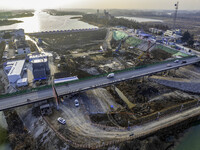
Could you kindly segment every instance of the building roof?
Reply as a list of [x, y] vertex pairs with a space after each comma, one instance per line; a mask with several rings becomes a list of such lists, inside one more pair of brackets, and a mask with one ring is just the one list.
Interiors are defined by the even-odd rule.
[[78, 80], [78, 77], [76, 76], [72, 77], [69, 77], [65, 78], [55, 79], [54, 81], [55, 85], [57, 83], [61, 83], [71, 81]]
[[34, 80], [46, 79], [47, 75], [46, 74], [45, 68], [41, 68], [39, 69], [35, 69], [33, 72]]
[[45, 58], [41, 59], [43, 58], [39, 59], [34, 59], [30, 62], [33, 63], [38, 63], [47, 62], [47, 59]]
[[13, 75], [20, 75], [22, 71], [25, 61], [26, 60], [19, 60], [15, 61], [7, 62], [7, 66], [13, 64], [11, 69], [8, 74], [8, 76]]
[[29, 54], [28, 57], [29, 55], [29, 59], [34, 59], [43, 58], [47, 58], [47, 55], [43, 53], [39, 54]]

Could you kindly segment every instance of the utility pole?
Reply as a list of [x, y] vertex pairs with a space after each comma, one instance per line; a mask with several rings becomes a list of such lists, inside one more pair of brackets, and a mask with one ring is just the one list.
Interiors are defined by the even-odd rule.
[[176, 22], [178, 10], [179, 6], [179, 2], [178, 1], [175, 5], [175, 12], [174, 17], [173, 28], [175, 31], [176, 27]]

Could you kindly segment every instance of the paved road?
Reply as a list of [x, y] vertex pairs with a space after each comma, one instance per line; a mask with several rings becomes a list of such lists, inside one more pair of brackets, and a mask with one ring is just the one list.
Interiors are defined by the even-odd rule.
[[[167, 67], [167, 64], [169, 64], [169, 62], [167, 63], [162, 64], [158, 64], [148, 67], [140, 69], [128, 71], [116, 74], [114, 78], [110, 79], [103, 77], [92, 79], [66, 85], [56, 87], [57, 92], [59, 96], [70, 94], [82, 91], [89, 90], [94, 88], [106, 86], [112, 84], [123, 81], [148, 75], [168, 70], [173, 69], [192, 64], [196, 63], [200, 61], [200, 57], [193, 57], [191, 58], [186, 58], [184, 59], [188, 62], [181, 65], [181, 61], [178, 63], [171, 62], [170, 61], [171, 67]], [[36, 102], [47, 99], [53, 97], [53, 94], [52, 89], [48, 89], [44, 90], [35, 92], [7, 98], [1, 98], [0, 101], [0, 110], [2, 110], [14, 107]], [[31, 99], [28, 102], [27, 99]]]

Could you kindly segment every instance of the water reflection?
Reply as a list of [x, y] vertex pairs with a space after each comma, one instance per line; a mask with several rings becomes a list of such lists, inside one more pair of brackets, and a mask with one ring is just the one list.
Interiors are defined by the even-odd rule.
[[19, 23], [17, 26], [17, 28], [21, 28], [25, 29], [25, 32], [39, 32], [40, 30], [40, 26], [39, 13], [40, 13], [39, 11], [35, 11], [34, 16], [32, 17], [20, 18], [21, 21], [23, 21], [23, 23]]
[[85, 28], [96, 28], [96, 26], [91, 25], [87, 23], [80, 21], [77, 19], [69, 19], [74, 16], [52, 16], [48, 14], [45, 12], [39, 11], [35, 11], [33, 17], [20, 18], [16, 18], [16, 20], [20, 20], [24, 22], [6, 26], [0, 26], [0, 30], [4, 30], [15, 29], [23, 28], [24, 29], [26, 33], [39, 32], [43, 31], [62, 30], [76, 29]]

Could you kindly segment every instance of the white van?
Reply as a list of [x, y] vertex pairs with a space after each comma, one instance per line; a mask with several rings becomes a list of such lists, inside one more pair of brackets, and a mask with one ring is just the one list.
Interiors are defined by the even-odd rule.
[[111, 73], [107, 75], [107, 78], [114, 78], [115, 73], [114, 75], [114, 73]]

